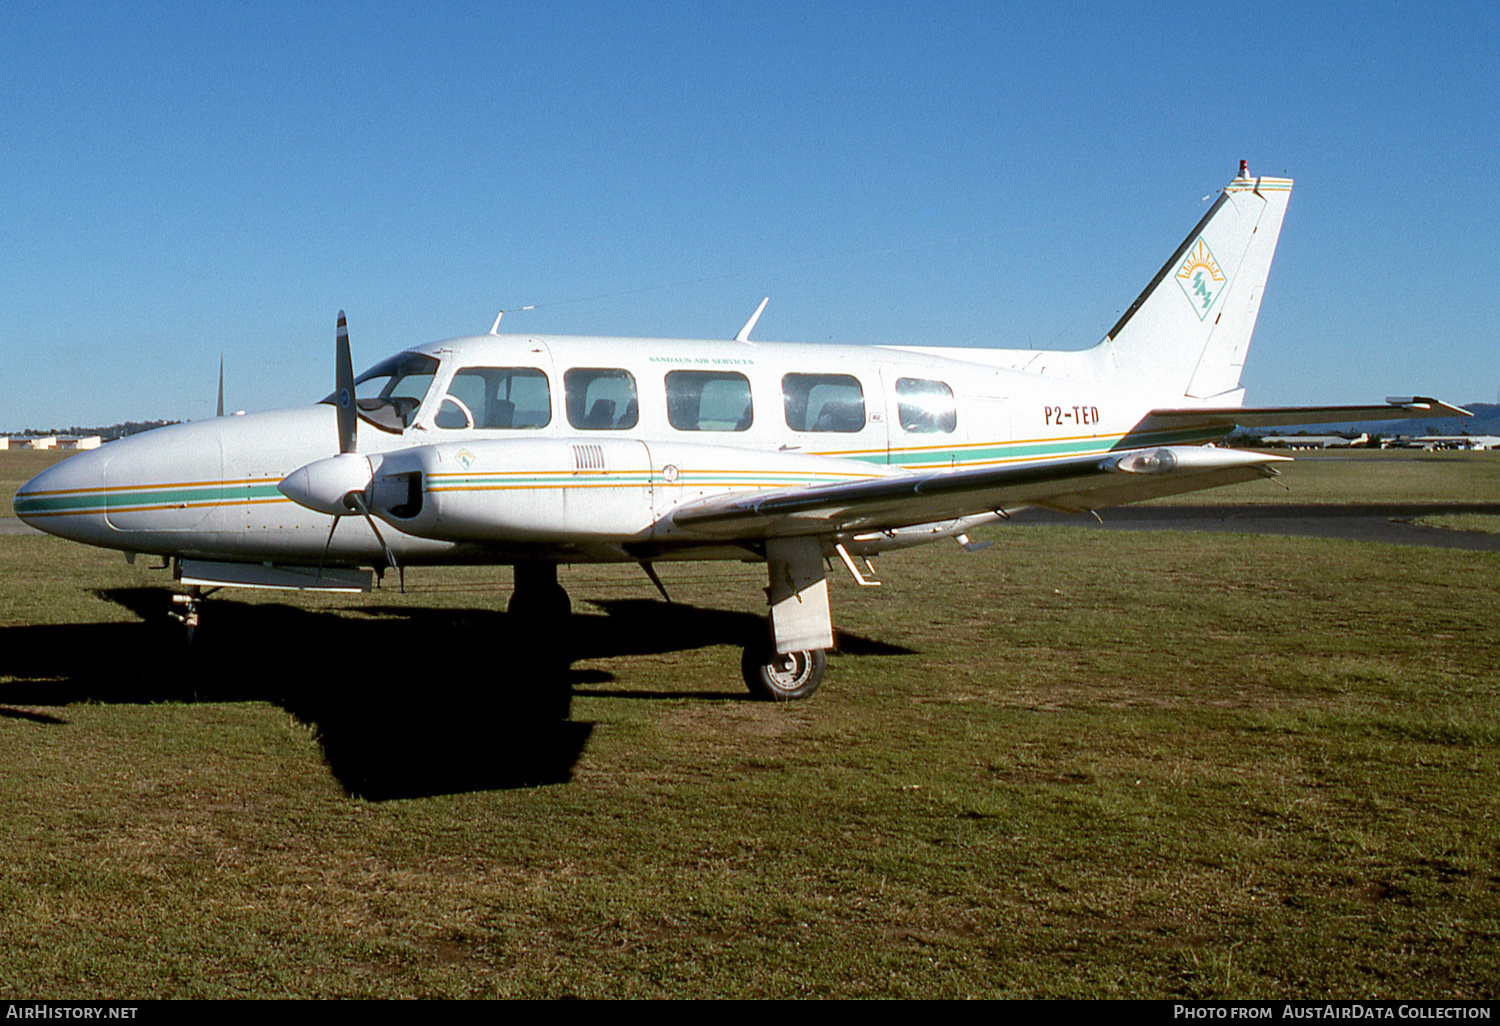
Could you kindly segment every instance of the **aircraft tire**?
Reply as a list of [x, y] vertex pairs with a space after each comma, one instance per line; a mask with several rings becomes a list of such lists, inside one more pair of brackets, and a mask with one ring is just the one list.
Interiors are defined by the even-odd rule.
[[746, 649], [742, 658], [742, 675], [753, 699], [782, 702], [809, 698], [820, 685], [826, 667], [826, 650], [801, 651], [779, 656], [767, 648], [756, 646]]

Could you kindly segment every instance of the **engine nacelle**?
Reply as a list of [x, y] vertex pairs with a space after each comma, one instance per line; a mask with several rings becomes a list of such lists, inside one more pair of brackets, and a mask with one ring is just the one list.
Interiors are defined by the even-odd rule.
[[650, 455], [644, 442], [611, 438], [595, 440], [539, 439], [476, 440], [423, 446], [379, 456], [372, 486], [372, 511], [399, 530], [418, 537], [457, 542], [536, 542], [623, 541], [648, 535], [654, 522]]

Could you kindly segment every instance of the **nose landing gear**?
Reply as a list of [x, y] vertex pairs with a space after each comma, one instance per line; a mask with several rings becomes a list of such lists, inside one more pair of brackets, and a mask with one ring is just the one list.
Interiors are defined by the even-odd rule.
[[186, 645], [192, 646], [200, 621], [201, 607], [205, 594], [201, 586], [189, 586], [187, 593], [173, 593], [171, 597], [172, 605], [168, 612], [170, 617], [178, 622], [183, 628]]

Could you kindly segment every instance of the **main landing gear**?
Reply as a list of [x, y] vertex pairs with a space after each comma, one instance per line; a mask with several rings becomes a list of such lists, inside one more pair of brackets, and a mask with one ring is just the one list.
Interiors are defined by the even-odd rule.
[[741, 663], [742, 676], [753, 697], [763, 701], [787, 701], [804, 699], [812, 695], [821, 683], [826, 666], [826, 650], [811, 650], [777, 655], [771, 645], [758, 645], [745, 648]]
[[767, 599], [770, 606], [770, 633], [762, 643], [748, 647], [742, 660], [742, 675], [753, 696], [760, 700], [785, 701], [804, 699], [817, 691], [826, 667], [826, 651], [834, 645], [821, 541], [813, 537], [768, 538], [764, 551], [768, 575]]
[[514, 590], [506, 610], [512, 617], [539, 622], [565, 618], [571, 614], [571, 601], [566, 591], [558, 582], [558, 566], [553, 563], [517, 563], [514, 568]]
[[[813, 649], [778, 654], [771, 636], [746, 646], [741, 662], [742, 677], [752, 696], [763, 701], [788, 701], [807, 698], [817, 690], [826, 669], [826, 650]], [[538, 627], [566, 619], [571, 613], [571, 602], [566, 591], [559, 582], [557, 565], [549, 563], [518, 563], [514, 569], [514, 590], [507, 608], [510, 617]]]

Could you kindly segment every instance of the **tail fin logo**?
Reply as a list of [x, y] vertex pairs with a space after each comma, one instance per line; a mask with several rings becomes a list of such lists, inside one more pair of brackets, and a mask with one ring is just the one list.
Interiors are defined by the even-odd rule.
[[1200, 319], [1204, 319], [1215, 304], [1226, 283], [1225, 277], [1204, 239], [1200, 238], [1186, 256], [1174, 276]]

